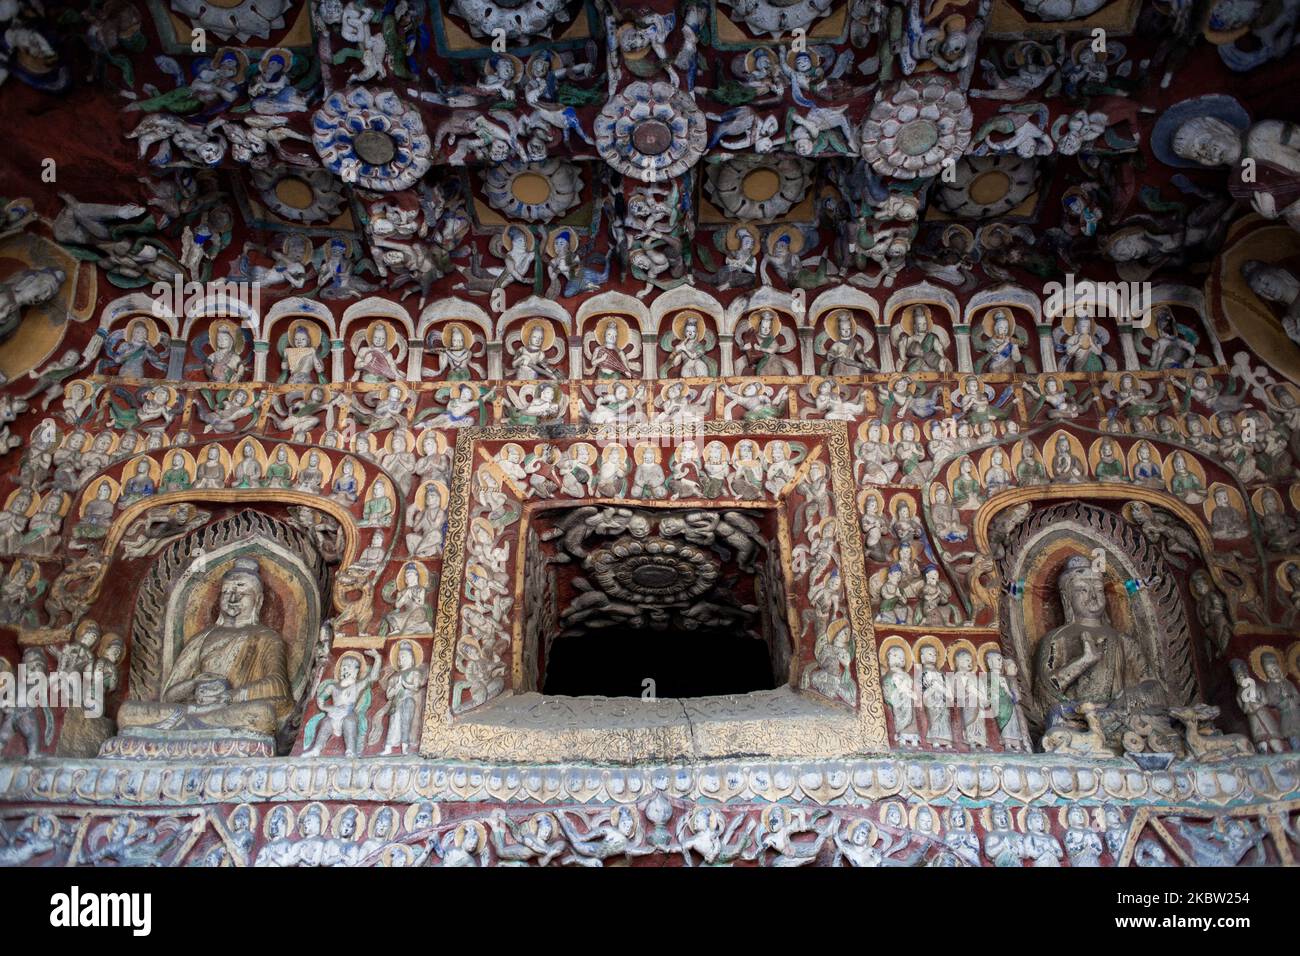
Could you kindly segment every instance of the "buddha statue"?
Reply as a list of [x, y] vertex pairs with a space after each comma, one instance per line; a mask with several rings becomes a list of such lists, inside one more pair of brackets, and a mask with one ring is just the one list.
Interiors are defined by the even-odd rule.
[[149, 736], [198, 731], [273, 736], [294, 707], [286, 656], [286, 644], [279, 633], [262, 623], [263, 585], [259, 564], [254, 558], [240, 558], [222, 575], [217, 621], [186, 640], [164, 680], [159, 701], [126, 700], [117, 714], [120, 733], [146, 731]]
[[1066, 622], [1043, 635], [1036, 648], [1034, 663], [1034, 690], [1044, 714], [1088, 702], [1121, 716], [1151, 708], [1159, 709], [1164, 703], [1164, 691], [1139, 641], [1115, 628], [1109, 620], [1103, 574], [1094, 570], [1088, 556], [1070, 556], [1058, 578], [1058, 590]]

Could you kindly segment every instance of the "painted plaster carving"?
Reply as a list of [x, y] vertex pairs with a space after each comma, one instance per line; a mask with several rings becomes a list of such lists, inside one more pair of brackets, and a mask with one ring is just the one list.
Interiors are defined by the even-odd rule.
[[0, 863], [17, 865], [354, 866], [1123, 866], [1295, 864], [1300, 696], [1300, 249], [1294, 119], [1282, 95], [1294, 82], [1295, 3], [1170, 4], [1091, 0], [937, 4], [807, 0], [689, 0], [636, 10], [572, 0], [106, 2], [0, 3], [0, 115], [17, 157], [0, 174], [0, 686], [75, 680], [90, 688], [79, 704], [0, 696]]

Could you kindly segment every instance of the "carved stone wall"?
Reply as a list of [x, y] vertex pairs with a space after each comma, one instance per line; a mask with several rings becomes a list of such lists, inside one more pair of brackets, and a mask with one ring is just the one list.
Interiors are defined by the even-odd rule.
[[[1111, 2], [742, 0], [406, 3], [153, 0], [92, 5], [18, 0], [0, 13], [0, 411], [0, 865], [1292, 865], [1300, 837], [1300, 256], [1293, 5]], [[545, 687], [555, 644], [582, 635], [697, 638], [724, 630], [764, 644], [772, 683], [752, 692], [689, 697], [639, 696], [565, 696]]]

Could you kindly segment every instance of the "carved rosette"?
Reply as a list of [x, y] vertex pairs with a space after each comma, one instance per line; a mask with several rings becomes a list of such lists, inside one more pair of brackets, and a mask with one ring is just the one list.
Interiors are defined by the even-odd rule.
[[484, 193], [489, 203], [513, 221], [546, 222], [562, 216], [579, 203], [582, 186], [582, 177], [577, 165], [564, 159], [552, 158], [540, 162], [526, 163], [514, 160], [492, 166], [483, 174]]
[[936, 185], [938, 189], [935, 199], [944, 211], [961, 218], [984, 219], [1008, 214], [1033, 194], [1038, 187], [1038, 173], [1035, 162], [1012, 154], [999, 154], [986, 156], [965, 156], [957, 164], [955, 182], [949, 183], [940, 181]]
[[313, 118], [313, 143], [323, 164], [347, 183], [376, 191], [390, 192], [412, 187], [431, 166], [431, 143], [419, 114], [391, 91], [372, 92], [363, 87], [329, 95]]
[[698, 548], [652, 536], [646, 540], [623, 539], [606, 548], [593, 552], [587, 560], [587, 566], [598, 585], [613, 598], [635, 604], [672, 604], [690, 600], [701, 596], [710, 590], [718, 579], [719, 571], [716, 561]]
[[738, 156], [723, 162], [708, 165], [705, 183], [708, 196], [731, 218], [750, 220], [772, 219], [786, 214], [805, 197], [811, 183], [813, 165], [810, 161], [795, 157], [753, 155]]
[[649, 183], [676, 177], [696, 164], [708, 144], [706, 119], [690, 96], [666, 82], [633, 82], [605, 104], [594, 123], [597, 148], [606, 162], [623, 174]]
[[891, 91], [877, 100], [861, 128], [861, 154], [877, 174], [900, 179], [909, 179], [937, 175], [948, 161], [956, 161], [970, 144], [973, 118], [965, 95], [946, 80], [936, 77], [923, 78], [913, 77], [900, 80]]
[[337, 217], [344, 207], [345, 199], [338, 179], [322, 168], [308, 169], [281, 166], [268, 169], [251, 171], [251, 181], [262, 202], [282, 219], [305, 224], [328, 222]]

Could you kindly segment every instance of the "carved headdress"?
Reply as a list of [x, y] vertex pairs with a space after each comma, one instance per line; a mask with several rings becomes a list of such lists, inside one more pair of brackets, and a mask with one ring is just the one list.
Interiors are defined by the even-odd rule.
[[222, 576], [222, 580], [241, 575], [250, 576], [256, 579], [260, 587], [261, 577], [260, 565], [256, 559], [248, 558], [237, 558], [229, 569]]

